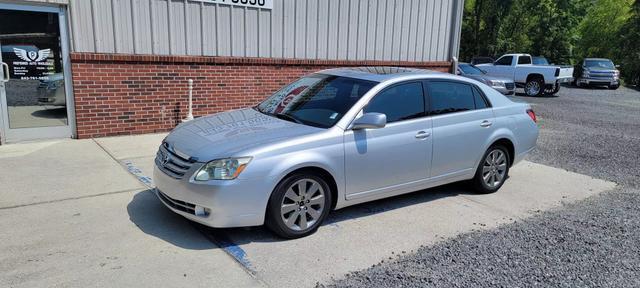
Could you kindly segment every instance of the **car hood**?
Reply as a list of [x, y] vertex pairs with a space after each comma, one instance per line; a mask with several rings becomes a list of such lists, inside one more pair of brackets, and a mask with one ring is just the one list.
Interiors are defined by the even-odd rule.
[[490, 76], [488, 75], [467, 75], [469, 74], [463, 76], [485, 83], [489, 80], [500, 81], [507, 83], [514, 82], [511, 80], [506, 78]]
[[614, 72], [618, 70], [616, 69], [604, 68], [598, 67], [588, 67], [584, 69], [587, 71], [604, 72]]
[[325, 129], [290, 122], [263, 114], [253, 109], [245, 109], [223, 112], [203, 117], [181, 124], [170, 133], [165, 140], [169, 147], [180, 155], [188, 156], [199, 162], [205, 162], [222, 158], [238, 156], [254, 156], [252, 155], [238, 155], [245, 151], [257, 147], [289, 140], [295, 137], [303, 136], [323, 131]]

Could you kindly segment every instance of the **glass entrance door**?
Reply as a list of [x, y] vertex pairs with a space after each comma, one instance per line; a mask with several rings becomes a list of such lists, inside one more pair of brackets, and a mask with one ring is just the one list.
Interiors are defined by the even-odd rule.
[[68, 84], [66, 74], [66, 38], [64, 22], [64, 12], [58, 8], [0, 4], [0, 60], [3, 69], [0, 87], [0, 114], [2, 118], [2, 142], [13, 142], [45, 138], [66, 138], [72, 135], [69, 118]]

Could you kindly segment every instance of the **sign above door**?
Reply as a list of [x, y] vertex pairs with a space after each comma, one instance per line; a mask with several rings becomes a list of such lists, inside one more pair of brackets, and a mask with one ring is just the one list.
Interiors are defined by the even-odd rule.
[[190, 1], [200, 2], [220, 4], [237, 6], [241, 6], [253, 8], [268, 9], [273, 9], [273, 0], [192, 0]]

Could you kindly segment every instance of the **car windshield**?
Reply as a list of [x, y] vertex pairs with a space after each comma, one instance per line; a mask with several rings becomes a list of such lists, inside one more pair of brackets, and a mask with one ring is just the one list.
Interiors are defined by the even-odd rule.
[[603, 69], [615, 69], [614, 64], [609, 60], [585, 60], [585, 66], [590, 68]]
[[533, 60], [533, 64], [538, 65], [549, 65], [549, 63], [547, 59], [543, 57], [533, 57], [532, 62]]
[[370, 81], [338, 76], [319, 74], [312, 75], [301, 78], [280, 90], [254, 108], [259, 112], [285, 120], [315, 127], [328, 128], [336, 124], [344, 115], [361, 97], [378, 83]]
[[469, 64], [459, 64], [459, 68], [463, 71], [464, 74], [473, 75], [481, 75], [486, 73], [482, 70], [473, 65]]

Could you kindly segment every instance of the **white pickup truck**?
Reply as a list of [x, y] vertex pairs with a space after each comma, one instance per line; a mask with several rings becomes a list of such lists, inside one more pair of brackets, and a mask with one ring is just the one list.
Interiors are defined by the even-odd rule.
[[515, 82], [517, 87], [522, 87], [528, 96], [539, 96], [545, 94], [554, 94], [559, 91], [561, 83], [569, 83], [573, 81], [573, 68], [563, 68], [558, 66], [538, 65], [532, 64], [532, 57], [528, 54], [505, 54], [493, 63], [475, 65], [479, 68], [487, 72], [487, 75], [511, 79]]

